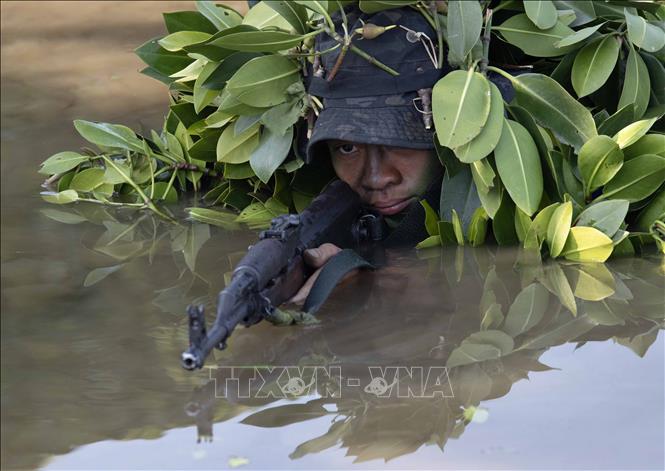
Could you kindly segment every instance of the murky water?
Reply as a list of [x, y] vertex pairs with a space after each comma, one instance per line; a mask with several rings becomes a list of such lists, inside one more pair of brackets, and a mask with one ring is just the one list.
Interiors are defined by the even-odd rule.
[[388, 267], [376, 273], [365, 273], [342, 285], [319, 313], [320, 324], [279, 328], [266, 323], [234, 332], [228, 351], [216, 353], [210, 369], [192, 373], [180, 369], [179, 354], [187, 342], [184, 308], [191, 301], [203, 302], [210, 310], [227, 273], [255, 235], [247, 230], [229, 231], [198, 225], [171, 226], [146, 214], [89, 205], [58, 207], [41, 202], [36, 165], [54, 152], [81, 146], [70, 121], [79, 118], [158, 127], [167, 97], [161, 85], [137, 74], [140, 64], [130, 51], [146, 39], [161, 34], [160, 11], [192, 8], [188, 2], [2, 3], [2, 469], [199, 469], [250, 468], [651, 469], [664, 468], [664, 261], [662, 256], [616, 260], [602, 266], [555, 263], [520, 267], [517, 252], [492, 248], [388, 253]]

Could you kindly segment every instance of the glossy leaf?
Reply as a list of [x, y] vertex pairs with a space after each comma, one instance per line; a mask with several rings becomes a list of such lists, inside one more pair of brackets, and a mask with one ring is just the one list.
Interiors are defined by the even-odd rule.
[[197, 0], [196, 3], [197, 10], [202, 14], [219, 30], [223, 30], [240, 24], [242, 20], [242, 16], [231, 8], [225, 5], [217, 5], [214, 1], [204, 0]]
[[526, 233], [523, 239], [523, 245], [525, 249], [533, 249], [540, 250], [543, 243], [547, 238], [548, 234], [548, 230], [552, 217], [557, 209], [563, 203], [554, 203], [540, 210], [531, 223], [528, 225]]
[[624, 159], [627, 160], [646, 154], [656, 154], [665, 157], [665, 134], [646, 134], [637, 141], [629, 146], [623, 149]]
[[263, 0], [263, 2], [282, 16], [294, 29], [297, 33], [304, 34], [308, 29], [307, 25], [308, 17], [306, 9], [301, 5], [294, 2], [288, 1]]
[[597, 135], [596, 127], [590, 112], [555, 81], [547, 76], [539, 74], [524, 74], [512, 79], [516, 94], [515, 100], [518, 105], [528, 110], [539, 125], [552, 131], [561, 142], [573, 146], [577, 152], [585, 142]]
[[484, 209], [492, 219], [498, 210], [501, 203], [502, 187], [498, 182], [494, 184], [494, 180], [496, 176], [492, 167], [486, 160], [483, 160], [472, 163], [470, 166], [474, 182], [478, 192], [478, 196]]
[[525, 240], [530, 227], [532, 223], [532, 221], [529, 216], [525, 213], [518, 207], [516, 207], [514, 213], [514, 222], [515, 232], [519, 241], [521, 242]]
[[469, 142], [480, 133], [488, 118], [490, 110], [490, 98], [491, 94], [488, 80], [480, 74], [471, 70], [467, 72], [459, 70], [447, 74], [435, 84], [432, 94], [433, 119], [437, 130], [437, 136], [441, 145], [451, 148], [456, 148]]
[[555, 46], [560, 48], [580, 43], [590, 37], [606, 24], [605, 22], [594, 26], [584, 28], [579, 30], [557, 42]]
[[143, 150], [142, 142], [131, 129], [125, 126], [106, 123], [98, 123], [82, 120], [74, 120], [74, 126], [81, 136], [90, 142], [99, 146], [124, 149], [126, 150], [142, 152]]
[[620, 109], [627, 105], [633, 104], [633, 119], [640, 119], [644, 114], [647, 108], [649, 102], [651, 85], [650, 81], [649, 72], [646, 65], [638, 52], [631, 46], [629, 46], [629, 52], [626, 64], [626, 70], [624, 78], [624, 82], [617, 108]]
[[511, 17], [499, 26], [493, 28], [493, 30], [500, 31], [503, 37], [511, 44], [519, 48], [527, 54], [537, 57], [555, 57], [564, 55], [571, 50], [575, 46], [569, 46], [558, 48], [555, 44], [574, 33], [572, 29], [557, 21], [555, 25], [548, 29], [540, 29], [528, 18], [526, 14], [518, 14]]
[[539, 283], [532, 283], [521, 291], [516, 297], [510, 307], [504, 323], [503, 330], [513, 337], [528, 331], [539, 323], [542, 319], [548, 306], [549, 294], [547, 290]]
[[217, 30], [212, 23], [199, 12], [193, 11], [178, 11], [174, 12], [166, 12], [162, 14], [168, 33], [174, 33], [180, 31], [199, 31], [214, 34], [218, 31]]
[[558, 17], [557, 11], [553, 3], [549, 0], [524, 0], [524, 6], [525, 12], [528, 17], [536, 26], [542, 30], [545, 30], [553, 27], [557, 23]]
[[81, 164], [90, 160], [89, 156], [73, 152], [67, 151], [58, 153], [48, 158], [48, 159], [41, 163], [41, 168], [39, 169], [39, 173], [47, 175], [53, 175], [67, 172]]
[[464, 231], [463, 227], [462, 222], [456, 210], [452, 208], [452, 222], [454, 234], [458, 245], [463, 247], [465, 244]]
[[292, 127], [283, 135], [273, 133], [270, 129], [264, 128], [261, 134], [258, 146], [252, 153], [249, 160], [250, 164], [256, 175], [262, 181], [267, 184], [269, 180], [277, 169], [285, 160], [291, 148], [293, 137], [293, 129]]
[[479, 2], [475, 1], [449, 0], [448, 4], [447, 27], [447, 41], [449, 52], [457, 63], [462, 63], [467, 55], [478, 41], [481, 32], [483, 19], [481, 7]]
[[554, 211], [548, 224], [547, 231], [547, 239], [550, 255], [555, 258], [558, 257], [562, 250], [567, 239], [571, 226], [572, 221], [573, 207], [571, 202], [567, 202], [559, 205]]
[[575, 14], [575, 20], [569, 26], [574, 27], [586, 24], [596, 19], [596, 14], [593, 0], [553, 0], [553, 2], [559, 10], [572, 10]]
[[580, 262], [605, 262], [609, 257], [613, 248], [612, 241], [608, 236], [595, 228], [589, 227], [576, 226], [571, 229], [563, 249], [561, 255], [570, 260]]
[[656, 155], [646, 154], [627, 161], [622, 168], [612, 180], [603, 188], [603, 198], [624, 199], [632, 203], [639, 201], [649, 196], [665, 182], [665, 158]]
[[490, 103], [490, 111], [486, 122], [479, 134], [466, 144], [453, 149], [458, 159], [463, 162], [468, 163], [477, 161], [487, 156], [494, 150], [500, 139], [504, 123], [504, 106], [502, 96], [495, 84], [490, 82], [490, 90], [491, 94]]
[[577, 55], [573, 64], [571, 78], [573, 87], [579, 97], [584, 97], [594, 92], [603, 86], [608, 79], [616, 64], [619, 52], [619, 43], [616, 37], [611, 35], [607, 35], [591, 42], [582, 48]]
[[224, 130], [219, 139], [216, 147], [217, 161], [233, 164], [243, 163], [249, 161], [252, 152], [258, 144], [259, 140], [258, 132], [259, 126], [258, 124], [237, 136], [234, 133], [233, 126], [229, 126]]
[[612, 179], [622, 167], [623, 163], [623, 154], [617, 143], [611, 137], [599, 135], [589, 140], [581, 149], [578, 158], [578, 162], [579, 170], [584, 182], [585, 194], [589, 195], [596, 189], [604, 185]]
[[440, 219], [446, 221], [452, 221], [452, 211], [455, 210], [460, 217], [463, 229], [466, 230], [473, 214], [477, 208], [481, 205], [473, 179], [468, 164], [464, 168], [453, 177], [449, 177], [447, 173], [444, 176], [441, 189], [440, 208]]
[[649, 23], [643, 18], [624, 9], [625, 18], [627, 24], [628, 38], [634, 45], [649, 52], [657, 52], [665, 46], [665, 32], [657, 26]]
[[487, 230], [488, 215], [483, 207], [477, 208], [472, 217], [467, 232], [467, 239], [472, 247], [477, 247], [483, 244], [485, 241]]
[[193, 44], [204, 42], [210, 38], [212, 34], [196, 31], [180, 31], [168, 35], [159, 40], [158, 44], [168, 51], [175, 52], [183, 49], [183, 47]]
[[104, 179], [105, 169], [98, 167], [95, 167], [83, 170], [74, 176], [69, 186], [71, 190], [75, 190], [81, 192], [90, 192], [104, 183]]
[[615, 294], [616, 284], [613, 275], [604, 264], [596, 263], [586, 263], [575, 266], [568, 267], [573, 274], [571, 278], [574, 289], [575, 296], [581, 299], [589, 301], [599, 301]]
[[588, 226], [596, 228], [611, 238], [619, 229], [625, 218], [629, 208], [629, 204], [628, 200], [614, 199], [595, 203], [586, 208], [580, 214], [575, 224], [582, 226]]
[[495, 156], [498, 172], [505, 187], [515, 204], [527, 214], [532, 215], [538, 208], [543, 192], [543, 183], [542, 170], [537, 148], [528, 131], [520, 123], [506, 119], [500, 140], [495, 149]]
[[429, 236], [439, 235], [438, 222], [438, 216], [433, 208], [429, 205], [428, 201], [424, 199], [419, 202], [423, 208], [425, 212], [425, 227]]
[[298, 69], [296, 64], [283, 56], [275, 55], [256, 57], [245, 64], [227, 82], [227, 89], [231, 95], [241, 102], [254, 107], [267, 107], [277, 105], [286, 101], [286, 91], [289, 86], [299, 80]]
[[48, 192], [50, 191], [40, 193], [41, 197], [47, 202], [57, 204], [68, 204], [74, 202], [78, 200], [78, 194], [74, 189], [69, 189], [64, 191], [58, 192]]
[[275, 52], [289, 49], [301, 43], [304, 38], [304, 35], [296, 35], [279, 31], [247, 31], [226, 35], [212, 42], [210, 44], [227, 49], [245, 52]]
[[438, 235], [430, 235], [429, 237], [418, 243], [415, 247], [417, 249], [423, 249], [439, 247], [442, 245], [441, 237]]
[[633, 144], [643, 137], [651, 128], [658, 118], [654, 117], [637, 121], [630, 124], [622, 129], [613, 136], [613, 138], [618, 144], [621, 149], [629, 146]]

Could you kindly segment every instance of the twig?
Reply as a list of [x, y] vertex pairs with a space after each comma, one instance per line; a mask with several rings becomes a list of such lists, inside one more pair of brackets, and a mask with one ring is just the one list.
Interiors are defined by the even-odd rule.
[[480, 70], [483, 75], [486, 75], [487, 69], [489, 62], [489, 49], [491, 38], [492, 17], [493, 13], [492, 9], [487, 8], [485, 15], [485, 27], [483, 37], [482, 35], [483, 55], [480, 64]]
[[[399, 76], [399, 73], [393, 69], [379, 61], [377, 59], [363, 51], [353, 44], [349, 44], [349, 49], [354, 53], [358, 55], [372, 64], [376, 66], [390, 74], [394, 76]], [[326, 33], [336, 41], [344, 47], [344, 40], [336, 31], [326, 28]]]
[[443, 66], [443, 34], [438, 15], [437, 10], [436, 1], [430, 1], [429, 5], [430, 11], [434, 20], [437, 37], [438, 47], [438, 53], [437, 68], [441, 69]]

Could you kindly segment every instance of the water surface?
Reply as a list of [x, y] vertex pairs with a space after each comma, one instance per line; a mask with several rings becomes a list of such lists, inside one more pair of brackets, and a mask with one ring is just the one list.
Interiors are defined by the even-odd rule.
[[[598, 265], [555, 263], [520, 266], [516, 250], [455, 248], [421, 253], [410, 250], [387, 253], [388, 267], [376, 273], [366, 273], [339, 287], [318, 315], [317, 325], [278, 327], [265, 323], [233, 333], [227, 352], [217, 352], [208, 369], [193, 373], [180, 369], [178, 358], [187, 341], [184, 308], [192, 300], [212, 308], [215, 294], [256, 233], [243, 229], [229, 231], [188, 222], [176, 227], [145, 213], [80, 204], [69, 208], [49, 205], [40, 200], [37, 164], [57, 151], [83, 146], [70, 123], [77, 118], [122, 123], [139, 129], [159, 126], [167, 99], [163, 86], [136, 73], [141, 66], [130, 50], [162, 32], [160, 11], [192, 8], [188, 2], [3, 3], [2, 8], [2, 415], [2, 469], [222, 469], [226, 468], [331, 469], [662, 469], [664, 465], [664, 257], [625, 258]], [[471, 361], [468, 354], [484, 356], [485, 361]], [[237, 381], [226, 381], [233, 366]], [[42, 25], [26, 35], [27, 25]]]

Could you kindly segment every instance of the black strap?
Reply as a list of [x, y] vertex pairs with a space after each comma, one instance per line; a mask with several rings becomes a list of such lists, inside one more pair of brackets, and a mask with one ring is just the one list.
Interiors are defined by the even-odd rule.
[[373, 265], [363, 258], [352, 249], [344, 249], [335, 255], [326, 263], [312, 287], [303, 307], [303, 311], [312, 314], [318, 310], [344, 276], [351, 271], [358, 268], [367, 268], [374, 269]]

